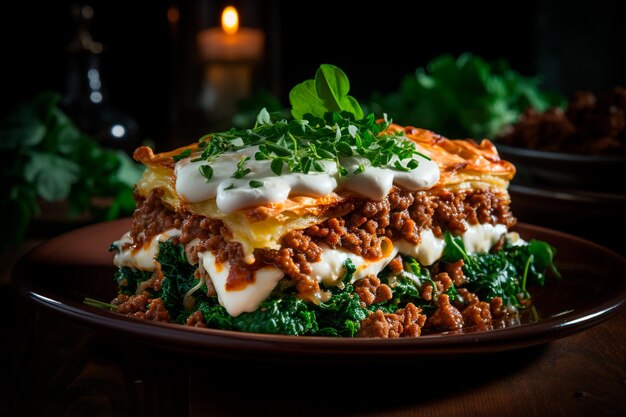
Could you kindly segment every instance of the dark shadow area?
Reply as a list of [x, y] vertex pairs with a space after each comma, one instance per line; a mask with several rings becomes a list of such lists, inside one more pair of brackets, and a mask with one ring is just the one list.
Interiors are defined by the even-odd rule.
[[23, 351], [5, 364], [6, 374], [3, 408], [11, 416], [67, 416], [90, 415], [115, 416], [182, 416], [190, 414], [190, 408], [203, 409], [210, 415], [293, 415], [295, 409], [299, 415], [346, 415], [379, 412], [441, 400], [475, 390], [514, 375], [541, 358], [547, 346], [490, 354], [464, 355], [436, 358], [371, 358], [325, 359], [282, 356], [224, 355], [188, 355], [135, 342], [127, 338], [91, 330], [54, 314], [42, 313], [28, 306], [27, 310], [37, 315], [35, 328], [15, 334], [23, 340]]

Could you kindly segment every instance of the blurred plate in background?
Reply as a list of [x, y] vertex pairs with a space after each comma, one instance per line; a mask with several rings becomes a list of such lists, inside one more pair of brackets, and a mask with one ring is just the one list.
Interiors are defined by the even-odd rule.
[[512, 211], [519, 221], [550, 227], [586, 238], [606, 246], [626, 256], [626, 242], [623, 237], [623, 233], [626, 229], [626, 194], [620, 194], [551, 187], [539, 188], [520, 185], [514, 183], [509, 186]]
[[[603, 191], [612, 195], [618, 194], [622, 196], [608, 198], [626, 198], [626, 181], [622, 181], [626, 164], [626, 157], [620, 156], [605, 156], [570, 154], [566, 153], [542, 151], [508, 146], [500, 144], [496, 145], [501, 158], [513, 163], [518, 168], [514, 183], [521, 185], [540, 188], [549, 187], [567, 188], [573, 190]], [[575, 200], [600, 199], [604, 200], [606, 196], [599, 197], [591, 196], [575, 196]], [[566, 200], [570, 197], [562, 196]]]

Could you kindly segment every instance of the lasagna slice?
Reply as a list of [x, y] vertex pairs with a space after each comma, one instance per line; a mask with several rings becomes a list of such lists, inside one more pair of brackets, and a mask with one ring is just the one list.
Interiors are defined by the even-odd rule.
[[141, 318], [173, 322], [193, 326], [278, 334], [380, 337], [401, 337], [432, 333], [489, 329], [509, 325], [519, 320], [519, 312], [531, 303], [527, 287], [544, 279], [545, 257], [533, 256], [539, 250], [552, 254], [550, 246], [541, 242], [525, 242], [509, 230], [517, 222], [511, 212], [507, 187], [516, 172], [513, 165], [500, 159], [491, 141], [449, 140], [430, 131], [371, 119], [358, 122], [335, 113], [332, 120], [313, 119], [298, 123], [265, 119], [253, 129], [204, 137], [196, 144], [167, 153], [154, 154], [148, 146], [137, 149], [133, 157], [147, 167], [135, 190], [137, 205], [130, 231], [112, 245], [119, 293], [113, 304], [119, 313]]

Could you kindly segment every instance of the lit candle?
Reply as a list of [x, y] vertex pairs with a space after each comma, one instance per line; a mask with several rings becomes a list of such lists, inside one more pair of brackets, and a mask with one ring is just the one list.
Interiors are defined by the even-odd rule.
[[200, 56], [204, 63], [204, 81], [200, 105], [212, 119], [222, 119], [232, 115], [236, 109], [237, 102], [251, 94], [252, 69], [260, 60], [263, 54], [265, 36], [261, 30], [243, 27], [239, 27], [239, 20], [236, 8], [229, 6], [224, 9], [222, 16], [222, 26], [210, 28], [202, 31], [198, 34], [198, 46]]

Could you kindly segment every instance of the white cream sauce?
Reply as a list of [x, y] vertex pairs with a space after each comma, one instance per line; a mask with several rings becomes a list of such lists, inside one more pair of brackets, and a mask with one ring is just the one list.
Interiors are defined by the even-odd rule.
[[[364, 172], [341, 177], [334, 162], [330, 161], [318, 161], [324, 166], [324, 172], [311, 171], [307, 174], [291, 172], [285, 164], [282, 175], [276, 176], [271, 169], [271, 161], [267, 160], [258, 161], [253, 158], [259, 147], [250, 147], [238, 151], [224, 153], [209, 162], [213, 172], [211, 179], [207, 180], [199, 171], [200, 166], [208, 165], [206, 161], [189, 162], [192, 158], [183, 159], [177, 163], [175, 169], [177, 193], [188, 202], [200, 202], [215, 198], [217, 206], [223, 213], [231, 213], [240, 209], [264, 204], [284, 202], [291, 195], [321, 197], [343, 188], [360, 194], [374, 200], [380, 200], [388, 194], [394, 183], [411, 191], [428, 189], [438, 182], [440, 173], [436, 163], [420, 157], [418, 168], [407, 172], [389, 168], [372, 167], [369, 159], [353, 157], [340, 159], [345, 168], [352, 174], [361, 164], [364, 168]], [[247, 157], [251, 158], [245, 162], [245, 168], [251, 170], [242, 178], [231, 178], [237, 170], [237, 164]], [[249, 185], [252, 180], [263, 182], [262, 186], [256, 188]], [[392, 158], [391, 165], [396, 161]]]

